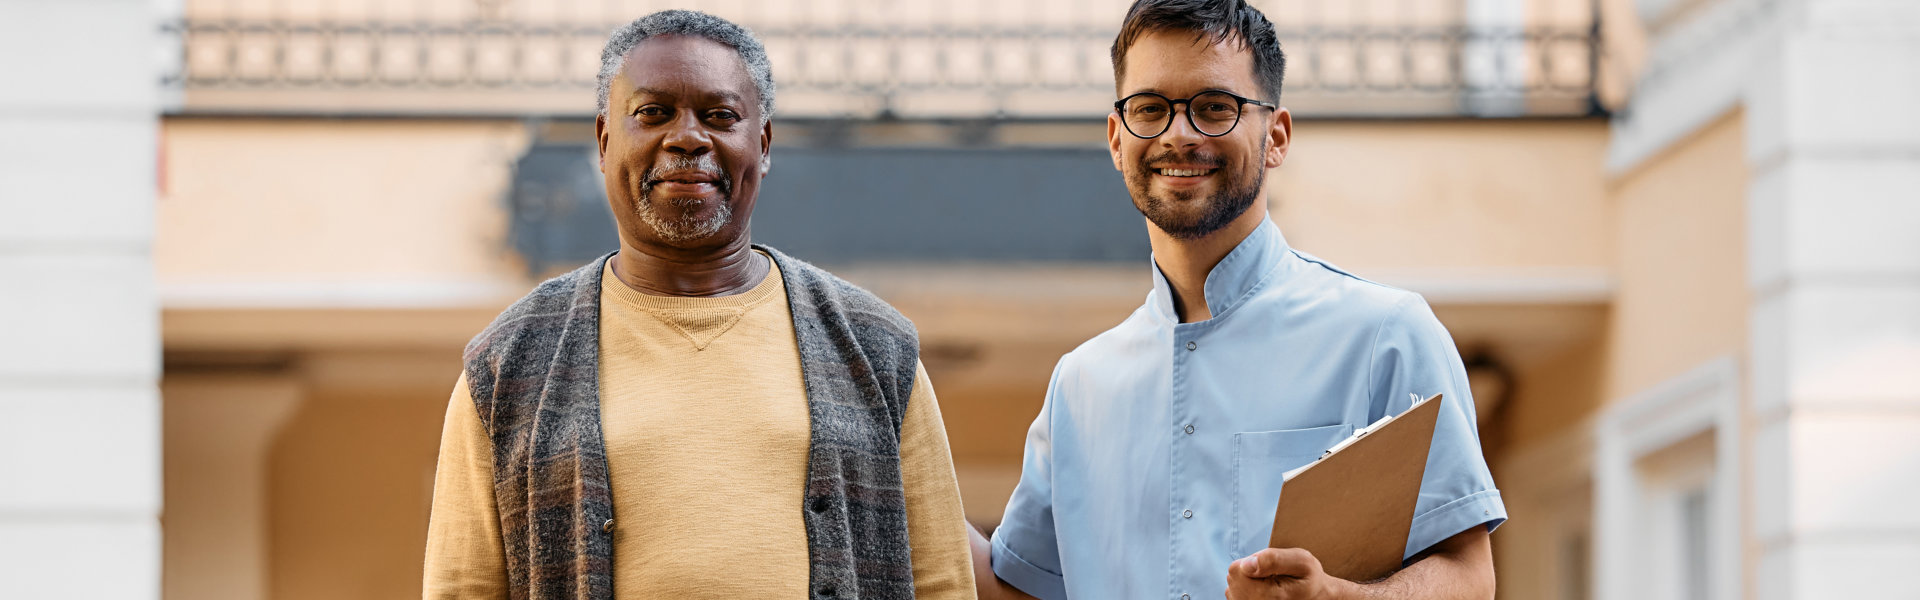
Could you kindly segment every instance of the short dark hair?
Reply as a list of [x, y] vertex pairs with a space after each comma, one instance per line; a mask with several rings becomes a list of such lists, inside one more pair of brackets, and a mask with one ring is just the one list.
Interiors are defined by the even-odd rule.
[[1285, 69], [1285, 59], [1272, 23], [1258, 10], [1243, 0], [1137, 0], [1130, 8], [1110, 52], [1117, 87], [1124, 76], [1126, 52], [1142, 35], [1165, 31], [1188, 31], [1215, 44], [1231, 39], [1239, 40], [1253, 55], [1253, 74], [1266, 100], [1278, 103]]

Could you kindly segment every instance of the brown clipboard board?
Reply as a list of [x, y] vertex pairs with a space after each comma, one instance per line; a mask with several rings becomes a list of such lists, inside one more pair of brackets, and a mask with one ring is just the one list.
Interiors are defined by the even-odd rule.
[[1315, 462], [1286, 473], [1269, 547], [1306, 549], [1318, 559], [1327, 574], [1353, 581], [1365, 582], [1384, 578], [1401, 568], [1402, 562], [1442, 398], [1438, 394], [1416, 402], [1401, 414], [1380, 420], [1335, 446]]

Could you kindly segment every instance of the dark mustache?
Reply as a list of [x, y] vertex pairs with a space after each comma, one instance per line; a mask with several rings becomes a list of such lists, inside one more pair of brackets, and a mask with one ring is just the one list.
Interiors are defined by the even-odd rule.
[[1171, 163], [1199, 165], [1216, 169], [1223, 167], [1226, 162], [1219, 155], [1203, 152], [1168, 150], [1145, 158], [1141, 163], [1149, 168], [1161, 168], [1155, 165]]

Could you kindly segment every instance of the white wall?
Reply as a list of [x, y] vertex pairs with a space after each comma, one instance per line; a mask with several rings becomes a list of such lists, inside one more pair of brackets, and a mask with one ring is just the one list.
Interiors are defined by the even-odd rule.
[[1629, 110], [1616, 120], [1609, 166], [1618, 172], [1634, 168], [1732, 105], [1745, 106], [1747, 130], [1750, 351], [1746, 492], [1746, 588], [1752, 598], [1920, 597], [1920, 582], [1895, 575], [1920, 559], [1920, 514], [1911, 509], [1920, 491], [1920, 358], [1920, 234], [1920, 114], [1909, 101], [1920, 92], [1920, 3], [1895, 0], [1718, 0], [1660, 35]]
[[1755, 580], [1758, 598], [1920, 597], [1920, 581], [1896, 575], [1920, 560], [1920, 514], [1912, 510], [1920, 489], [1920, 234], [1920, 115], [1910, 105], [1920, 88], [1920, 3], [1856, 0], [1803, 0], [1782, 6], [1779, 39], [1765, 51], [1747, 92], [1749, 111], [1748, 155], [1753, 165], [1749, 196], [1753, 388], [1753, 531], [1759, 554]]
[[160, 425], [158, 313], [150, 254], [157, 148], [155, 20], [147, 0], [0, 0], [0, 143], [0, 416], [0, 575], [11, 598], [156, 598], [159, 594]]

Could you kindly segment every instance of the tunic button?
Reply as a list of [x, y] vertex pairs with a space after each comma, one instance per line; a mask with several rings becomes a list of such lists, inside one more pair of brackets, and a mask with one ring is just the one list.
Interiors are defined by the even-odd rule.
[[1197, 343], [1193, 341], [1188, 341], [1185, 347], [1190, 351], [1197, 350]]
[[1189, 424], [1184, 427], [1184, 432], [1187, 434], [1193, 434], [1195, 430], [1193, 425]]
[[602, 531], [606, 533], [610, 533], [614, 528], [614, 520], [610, 518], [605, 521], [602, 526]]
[[1194, 513], [1190, 510], [1185, 510], [1182, 514], [1184, 518], [1191, 519]]
[[1191, 600], [1191, 598], [1189, 594], [1184, 594], [1184, 593], [1180, 596], [1180, 600]]

